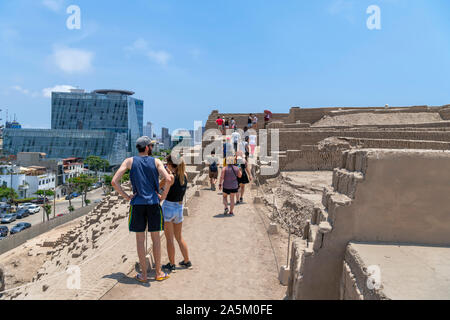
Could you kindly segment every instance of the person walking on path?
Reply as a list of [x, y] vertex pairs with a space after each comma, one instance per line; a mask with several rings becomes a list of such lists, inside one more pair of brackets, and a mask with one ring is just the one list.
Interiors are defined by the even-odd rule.
[[253, 133], [251, 135], [250, 133], [249, 139], [250, 153], [253, 159], [254, 156], [257, 144], [257, 135]]
[[[165, 190], [160, 198], [159, 193], [159, 175], [169, 183], [173, 183], [173, 178], [167, 171], [161, 161], [150, 156], [153, 148], [152, 142], [149, 137], [140, 137], [135, 144], [139, 152], [139, 156], [126, 159], [122, 164], [112, 180], [112, 185], [117, 192], [124, 198], [130, 202], [129, 223], [129, 232], [136, 233], [137, 251], [142, 273], [136, 275], [135, 279], [141, 282], [148, 282], [145, 246], [145, 231], [147, 230], [151, 233], [151, 237], [153, 245], [153, 251], [156, 267], [156, 271], [155, 280], [160, 281], [168, 279], [169, 275], [161, 271], [161, 255], [160, 232], [164, 230], [164, 220], [160, 202], [165, 199], [169, 190]], [[130, 170], [130, 179], [134, 195], [131, 196], [124, 192], [121, 186], [120, 181], [127, 170]]]
[[229, 129], [230, 127], [230, 122], [228, 118], [225, 118], [225, 130]]
[[211, 155], [207, 160], [209, 164], [209, 175], [211, 187], [211, 190], [214, 191], [216, 190], [216, 184], [218, 177], [218, 164], [219, 160], [218, 159], [215, 155], [215, 151], [213, 150], [211, 153]]
[[250, 168], [250, 164], [248, 162], [248, 157], [246, 156], [245, 158], [239, 157], [237, 161], [238, 164], [242, 173], [242, 176], [238, 178], [239, 188], [238, 198], [236, 204], [243, 203], [243, 199], [245, 191], [245, 186], [251, 182], [252, 180], [252, 176]]
[[236, 129], [236, 122], [233, 116], [231, 119], [231, 129], [234, 130]]
[[258, 119], [256, 113], [253, 117], [252, 122], [252, 128], [257, 129], [257, 127]]
[[247, 128], [252, 128], [252, 123], [253, 121], [252, 114], [250, 114], [247, 121]]
[[250, 135], [250, 133], [249, 128], [246, 126], [245, 128], [244, 126], [243, 133], [243, 139], [246, 140], [244, 139]]
[[[240, 169], [234, 164], [234, 159], [236, 159], [232, 156], [226, 158], [227, 166], [222, 170], [220, 179], [219, 190], [223, 190], [223, 203], [225, 207], [224, 215], [226, 216], [227, 214], [234, 215], [235, 197], [238, 193], [239, 184], [238, 181], [239, 178], [242, 177], [242, 173]], [[229, 209], [228, 202], [228, 196], [230, 196], [230, 207]]]
[[229, 157], [233, 157], [235, 154], [233, 149], [233, 145], [231, 143], [231, 139], [230, 137], [226, 137], [223, 141], [223, 167], [224, 169], [227, 165], [227, 158]]
[[264, 123], [264, 128], [267, 129], [268, 124], [269, 124], [272, 117], [272, 115], [271, 111], [267, 110], [264, 111], [265, 116], [264, 114], [264, 119], [265, 125]]
[[249, 145], [249, 136], [246, 136], [244, 140], [244, 141], [241, 142], [241, 146], [243, 153], [246, 159], [247, 158], [248, 158], [250, 154]]
[[238, 144], [241, 138], [241, 136], [239, 132], [238, 131], [234, 131], [231, 136], [232, 141], [235, 154], [238, 150]]
[[216, 121], [217, 127], [218, 125], [218, 130], [222, 132], [223, 135], [223, 119], [219, 116]]
[[183, 199], [184, 199], [188, 183], [187, 179], [185, 162], [183, 158], [179, 158], [178, 164], [175, 164], [171, 156], [168, 156], [167, 161], [167, 169], [173, 178], [171, 182], [164, 183], [164, 189], [168, 188], [169, 190], [162, 207], [165, 222], [164, 229], [166, 239], [169, 263], [162, 267], [170, 272], [175, 271], [175, 252], [174, 237], [178, 243], [180, 249], [183, 256], [184, 260], [179, 263], [181, 267], [191, 268], [192, 264], [189, 259], [189, 253], [187, 245], [182, 236], [182, 228], [184, 219], [183, 212]]

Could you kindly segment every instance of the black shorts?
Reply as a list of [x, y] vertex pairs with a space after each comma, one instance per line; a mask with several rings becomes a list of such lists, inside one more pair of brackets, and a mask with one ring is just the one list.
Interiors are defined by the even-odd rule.
[[223, 193], [228, 195], [233, 194], [234, 194], [238, 193], [239, 189], [225, 189], [224, 187], [223, 192]]
[[147, 230], [150, 232], [155, 232], [164, 231], [164, 220], [161, 206], [158, 204], [154, 205], [134, 205], [130, 206], [129, 220], [129, 231], [137, 233], [145, 232]]

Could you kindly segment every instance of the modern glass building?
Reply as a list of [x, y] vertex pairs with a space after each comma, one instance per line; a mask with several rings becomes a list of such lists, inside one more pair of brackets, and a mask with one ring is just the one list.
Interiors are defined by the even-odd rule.
[[97, 90], [87, 94], [82, 90], [73, 90], [69, 93], [52, 92], [52, 107], [51, 130], [22, 129], [20, 130], [4, 129], [4, 153], [15, 154], [19, 152], [41, 152], [46, 153], [48, 158], [61, 158], [76, 157], [85, 158], [90, 155], [97, 155], [106, 159], [113, 165], [121, 163], [125, 158], [136, 154], [135, 142], [143, 133], [143, 101], [131, 97], [135, 92], [120, 90]]

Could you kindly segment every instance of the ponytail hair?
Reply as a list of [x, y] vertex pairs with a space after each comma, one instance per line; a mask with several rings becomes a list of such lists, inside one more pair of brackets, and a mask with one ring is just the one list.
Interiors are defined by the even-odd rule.
[[177, 161], [178, 164], [175, 164], [172, 159], [172, 157], [173, 156], [169, 155], [166, 160], [168, 165], [170, 165], [176, 169], [176, 174], [178, 177], [181, 185], [183, 185], [185, 184], [186, 174], [186, 165], [183, 157], [178, 158]]

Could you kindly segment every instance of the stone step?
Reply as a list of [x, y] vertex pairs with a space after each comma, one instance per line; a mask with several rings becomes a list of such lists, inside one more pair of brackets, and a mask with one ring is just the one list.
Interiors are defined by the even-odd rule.
[[361, 172], [365, 175], [367, 168], [367, 151], [361, 150], [347, 150], [349, 151], [344, 151], [342, 154], [340, 168], [345, 169], [349, 171], [357, 171]]
[[346, 169], [342, 169], [336, 168], [334, 170], [332, 184], [333, 187], [336, 192], [346, 195], [354, 200], [356, 191], [357, 184], [364, 180], [364, 175], [360, 172], [353, 171], [349, 171]]
[[331, 187], [325, 187], [323, 193], [322, 202], [328, 214], [327, 220], [330, 224], [334, 224], [336, 214], [336, 210], [340, 207], [348, 206], [352, 203], [352, 199], [349, 197], [343, 194], [335, 192]]

